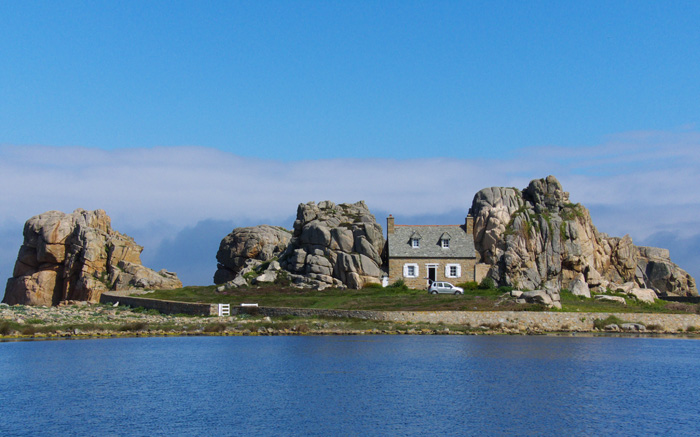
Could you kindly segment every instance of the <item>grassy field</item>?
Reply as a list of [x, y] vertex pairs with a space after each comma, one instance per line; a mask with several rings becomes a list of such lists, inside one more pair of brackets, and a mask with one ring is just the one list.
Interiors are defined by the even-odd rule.
[[368, 288], [357, 290], [328, 289], [321, 291], [271, 285], [233, 289], [222, 292], [216, 292], [216, 286], [194, 286], [171, 290], [161, 290], [139, 296], [149, 298], [190, 302], [219, 303], [229, 303], [236, 305], [243, 303], [256, 303], [261, 306], [278, 307], [355, 310], [416, 311], [563, 311], [572, 312], [619, 312], [642, 313], [700, 313], [700, 305], [658, 301], [653, 304], [646, 304], [626, 295], [627, 305], [611, 302], [604, 302], [577, 297], [566, 291], [561, 292], [562, 310], [548, 309], [539, 305], [517, 304], [507, 291], [492, 289], [465, 290], [465, 295], [430, 295], [424, 290], [405, 290], [393, 288]]
[[424, 290], [406, 290], [391, 288], [366, 288], [358, 290], [346, 289], [347, 290], [329, 289], [322, 291], [270, 285], [265, 286], [233, 289], [218, 293], [215, 286], [199, 287], [188, 287], [172, 290], [161, 290], [138, 296], [148, 298], [189, 302], [228, 303], [236, 305], [243, 303], [256, 303], [261, 306], [301, 308], [363, 310], [514, 310], [532, 306], [523, 306], [502, 298], [503, 293], [496, 290], [481, 290], [461, 296], [449, 295], [430, 295]]

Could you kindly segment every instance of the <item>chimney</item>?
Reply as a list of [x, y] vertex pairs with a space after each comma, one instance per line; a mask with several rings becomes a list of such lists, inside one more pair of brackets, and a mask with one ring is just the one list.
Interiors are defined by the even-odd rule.
[[387, 235], [392, 234], [394, 234], [394, 217], [390, 214], [388, 218], [387, 219]]
[[474, 219], [472, 215], [467, 215], [467, 216], [465, 220], [465, 231], [468, 235], [472, 235], [473, 237], [474, 229]]

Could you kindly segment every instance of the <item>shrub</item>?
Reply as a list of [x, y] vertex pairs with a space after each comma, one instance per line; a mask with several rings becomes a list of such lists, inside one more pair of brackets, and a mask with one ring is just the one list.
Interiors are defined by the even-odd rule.
[[277, 285], [285, 287], [290, 286], [292, 282], [291, 280], [285, 271], [279, 271], [277, 276], [275, 280], [274, 279], [274, 284]]
[[699, 329], [695, 326], [688, 326], [686, 329], [687, 332], [694, 332], [698, 330]]
[[408, 286], [405, 283], [403, 279], [399, 279], [389, 286], [388, 288], [393, 288], [399, 290], [408, 290]]
[[14, 331], [8, 321], [3, 321], [0, 325], [0, 335], [8, 335]]
[[301, 333], [305, 333], [309, 331], [310, 329], [308, 325], [306, 324], [300, 324], [292, 328], [293, 329], [297, 332]]
[[365, 289], [379, 289], [383, 288], [381, 284], [377, 283], [367, 283], [363, 285], [364, 290]]
[[31, 325], [23, 327], [21, 331], [22, 335], [32, 335], [36, 334], [37, 330], [35, 326]]
[[253, 270], [252, 270], [248, 272], [242, 275], [245, 280], [250, 281], [254, 279], [259, 276], [259, 273], [257, 271]]
[[212, 333], [217, 332], [224, 332], [226, 329], [226, 324], [222, 323], [213, 323], [206, 325], [203, 329], [204, 332]]
[[132, 323], [129, 323], [121, 325], [118, 329], [120, 331], [130, 331], [128, 332], [141, 331], [145, 330], [148, 328], [148, 324], [145, 322], [136, 322]]
[[511, 286], [500, 286], [499, 288], [498, 286], [498, 291], [504, 293], [509, 293], [515, 288]]
[[486, 290], [490, 290], [495, 289], [495, 283], [493, 279], [489, 277], [484, 277], [486, 278], [483, 278], [478, 287], [479, 289]]
[[603, 330], [605, 326], [613, 324], [615, 324], [619, 326], [624, 323], [627, 323], [615, 316], [611, 315], [604, 319], [595, 319], [594, 322], [594, 327], [600, 330]]

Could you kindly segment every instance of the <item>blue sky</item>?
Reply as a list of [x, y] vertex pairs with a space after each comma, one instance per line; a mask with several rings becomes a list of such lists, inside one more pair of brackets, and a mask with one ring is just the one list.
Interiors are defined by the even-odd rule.
[[679, 251], [681, 266], [698, 275], [698, 254], [686, 245], [700, 234], [700, 201], [697, 192], [700, 139], [700, 4], [696, 2], [511, 1], [341, 2], [54, 2], [0, 2], [0, 192], [4, 193], [0, 211], [0, 276], [9, 277], [24, 220], [47, 209], [106, 208], [117, 229], [132, 234], [145, 247], [144, 260], [163, 268], [176, 248], [206, 258], [199, 273], [185, 273], [188, 282], [201, 283], [215, 271], [213, 258], [224, 228], [264, 222], [290, 226], [296, 203], [327, 199], [342, 203], [365, 199], [381, 221], [388, 211], [411, 220], [451, 221], [465, 214], [476, 190], [493, 185], [524, 187], [530, 179], [555, 174], [575, 200], [588, 205], [599, 228], [614, 235], [630, 233], [638, 244], [648, 241]]

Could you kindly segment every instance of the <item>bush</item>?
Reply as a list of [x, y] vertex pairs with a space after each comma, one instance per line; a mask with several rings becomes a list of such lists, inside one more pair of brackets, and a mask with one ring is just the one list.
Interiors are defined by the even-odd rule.
[[613, 324], [615, 324], [619, 326], [626, 322], [622, 320], [615, 316], [611, 315], [604, 319], [595, 319], [594, 322], [594, 327], [600, 330], [603, 330], [605, 326]]
[[478, 287], [479, 289], [486, 290], [491, 290], [496, 288], [495, 283], [493, 279], [489, 277], [484, 277], [486, 278], [483, 278]]
[[279, 271], [277, 276], [273, 283], [276, 285], [286, 287], [290, 286], [292, 283], [291, 279], [289, 277], [285, 271]]
[[381, 284], [377, 283], [367, 283], [363, 285], [364, 290], [365, 289], [379, 289], [383, 288]]
[[129, 323], [121, 325], [118, 329], [120, 331], [130, 331], [128, 332], [141, 331], [145, 330], [148, 328], [148, 324], [145, 322], [137, 322], [133, 323]]
[[218, 332], [216, 333], [224, 332], [226, 329], [226, 324], [222, 323], [212, 323], [207, 325], [203, 328], [204, 333], [205, 332], [211, 333]]
[[396, 281], [388, 287], [386, 288], [391, 288], [399, 290], [408, 290], [408, 286], [405, 283], [403, 279], [400, 279]]
[[25, 326], [21, 331], [22, 335], [32, 335], [36, 334], [37, 330], [35, 326], [31, 325], [27, 326]]
[[0, 325], [0, 335], [7, 335], [11, 334], [14, 331], [8, 321], [3, 321]]
[[291, 328], [297, 332], [302, 333], [310, 332], [309, 331], [310, 329], [308, 325], [304, 323], [303, 323]]
[[509, 293], [515, 288], [511, 286], [500, 286], [499, 288], [498, 286], [498, 291], [504, 293]]

